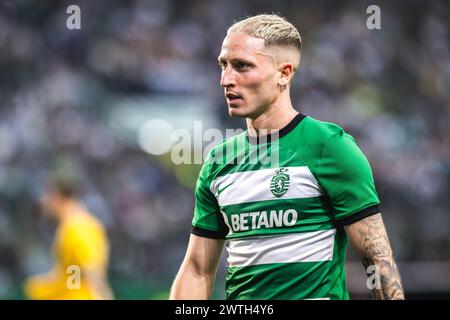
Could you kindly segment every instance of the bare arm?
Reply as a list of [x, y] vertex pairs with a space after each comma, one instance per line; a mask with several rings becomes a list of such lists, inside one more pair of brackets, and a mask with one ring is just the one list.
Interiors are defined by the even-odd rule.
[[380, 212], [345, 227], [346, 232], [353, 247], [359, 256], [366, 270], [370, 266], [375, 266], [375, 269], [378, 273], [381, 287], [372, 289], [373, 298], [377, 300], [392, 299], [404, 299], [404, 294], [400, 276], [394, 260], [393, 254], [384, 224]]
[[186, 254], [181, 266], [172, 286], [170, 296], [170, 300], [203, 299], [209, 299], [214, 287], [215, 278], [217, 269], [224, 243], [224, 240], [206, 238], [191, 234], [189, 243]]

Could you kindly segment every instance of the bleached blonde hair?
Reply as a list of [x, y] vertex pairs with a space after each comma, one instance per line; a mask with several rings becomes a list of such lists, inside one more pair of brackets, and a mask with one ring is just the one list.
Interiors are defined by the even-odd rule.
[[277, 46], [291, 47], [297, 49], [300, 55], [301, 52], [302, 44], [301, 37], [296, 27], [281, 16], [274, 14], [263, 14], [259, 15], [256, 15], [237, 22], [228, 28], [227, 34], [241, 32], [256, 38], [264, 39], [266, 47]]

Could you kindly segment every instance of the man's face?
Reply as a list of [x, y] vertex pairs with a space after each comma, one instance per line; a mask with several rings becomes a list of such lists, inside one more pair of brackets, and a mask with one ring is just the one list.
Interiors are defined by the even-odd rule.
[[255, 118], [267, 110], [276, 100], [280, 93], [278, 85], [278, 79], [279, 73], [276, 68], [276, 64], [273, 56], [269, 54], [269, 50], [265, 47], [263, 39], [255, 38], [243, 33], [233, 33], [226, 36], [223, 42], [221, 51], [218, 59], [222, 69], [221, 79], [220, 84], [224, 89], [226, 99], [230, 116], [239, 117]]

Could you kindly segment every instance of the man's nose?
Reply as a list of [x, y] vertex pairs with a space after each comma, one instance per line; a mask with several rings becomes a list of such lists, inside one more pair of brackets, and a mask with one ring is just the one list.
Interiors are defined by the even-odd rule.
[[220, 85], [224, 88], [231, 87], [235, 86], [235, 79], [234, 72], [231, 66], [226, 66], [222, 71]]

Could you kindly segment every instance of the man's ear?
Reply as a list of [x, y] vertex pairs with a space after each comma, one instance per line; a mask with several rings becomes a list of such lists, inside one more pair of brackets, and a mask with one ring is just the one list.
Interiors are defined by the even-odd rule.
[[278, 84], [283, 87], [289, 85], [294, 74], [294, 67], [292, 63], [290, 62], [285, 62], [280, 65], [279, 70], [280, 74], [280, 78]]

